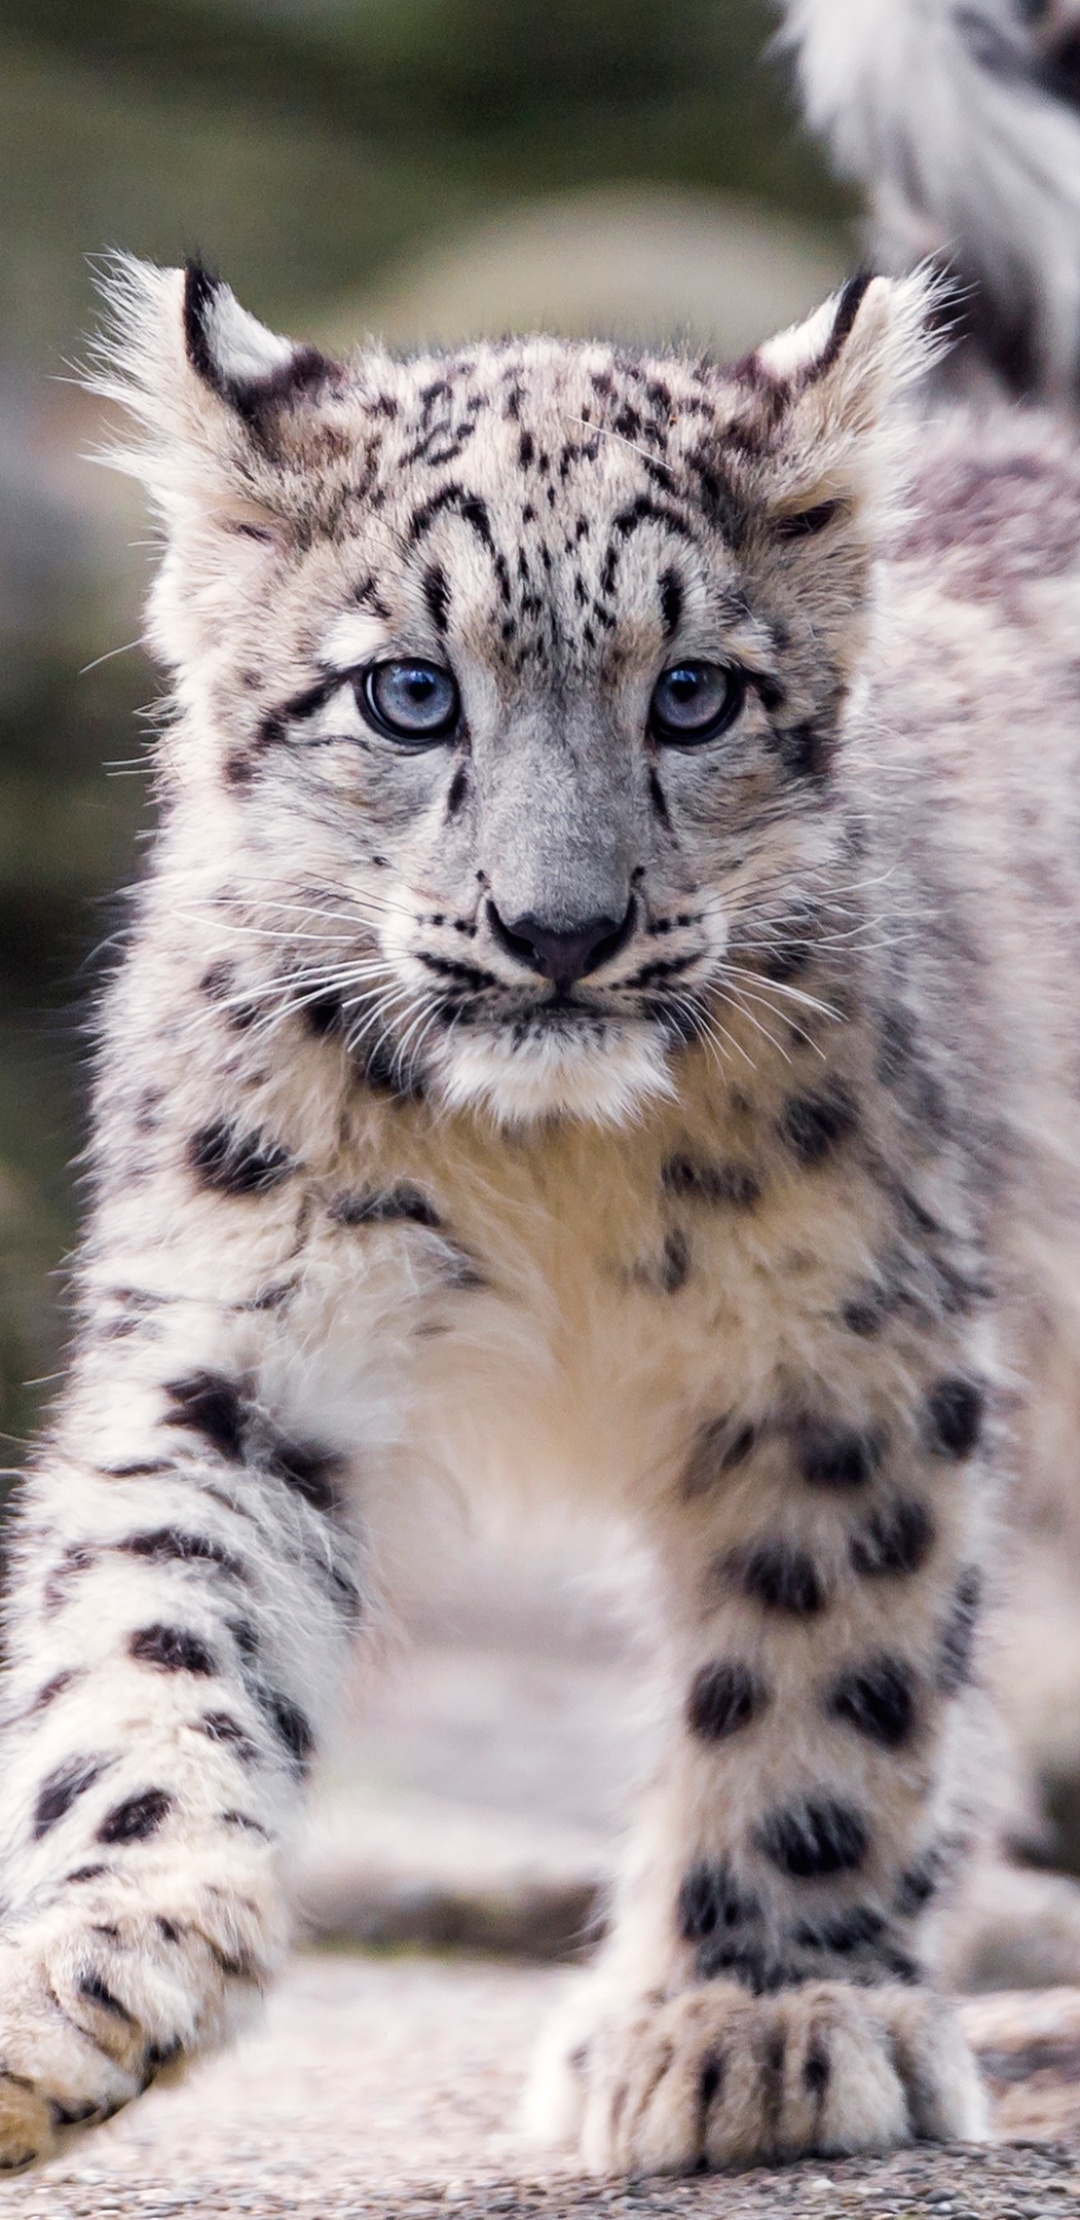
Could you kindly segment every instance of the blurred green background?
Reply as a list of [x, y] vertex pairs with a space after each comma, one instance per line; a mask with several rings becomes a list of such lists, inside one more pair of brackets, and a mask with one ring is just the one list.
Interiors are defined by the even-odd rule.
[[851, 258], [850, 207], [798, 125], [781, 63], [764, 55], [776, 25], [760, 0], [0, 0], [0, 1159], [0, 1461], [16, 1463], [62, 1346], [62, 1259], [72, 1240], [85, 1059], [81, 1036], [101, 950], [121, 920], [114, 890], [131, 881], [146, 820], [140, 711], [155, 700], [156, 676], [138, 646], [139, 605], [153, 553], [133, 490], [81, 459], [97, 434], [93, 407], [68, 378], [95, 312], [90, 258], [112, 244], [170, 263], [196, 250], [225, 273], [249, 306], [277, 327], [340, 342], [375, 329], [397, 344], [515, 326], [691, 334], [731, 353], [812, 305]]

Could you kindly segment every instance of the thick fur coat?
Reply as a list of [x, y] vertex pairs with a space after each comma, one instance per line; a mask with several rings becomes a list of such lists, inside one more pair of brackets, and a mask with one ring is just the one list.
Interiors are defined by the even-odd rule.
[[[79, 1333], [65, 1395], [21, 1502], [6, 1695], [0, 2098], [1, 2163], [27, 2165], [228, 2033], [268, 1981], [288, 1935], [287, 1858], [307, 1772], [355, 1639], [373, 1624], [403, 1549], [422, 1547], [429, 1489], [584, 1503], [633, 1524], [651, 1549], [668, 1741], [615, 1895], [612, 1935], [539, 2070], [535, 2115], [598, 2169], [670, 2170], [983, 2131], [977, 2073], [926, 1968], [925, 1921], [979, 1831], [979, 1637], [1002, 1484], [1019, 1443], [1037, 1467], [1047, 1398], [1077, 1340], [1077, 681], [1072, 615], [1080, 567], [1080, 470], [1065, 440], [1037, 418], [916, 428], [902, 395], [926, 361], [920, 282], [862, 281], [736, 369], [544, 340], [342, 365], [268, 334], [209, 276], [123, 266], [104, 387], [135, 426], [127, 461], [147, 480], [167, 534], [149, 622], [174, 688], [159, 747], [160, 829], [103, 1021]], [[394, 727], [386, 690], [401, 676], [450, 705], [434, 733]], [[721, 704], [702, 732], [677, 723], [699, 685]]]

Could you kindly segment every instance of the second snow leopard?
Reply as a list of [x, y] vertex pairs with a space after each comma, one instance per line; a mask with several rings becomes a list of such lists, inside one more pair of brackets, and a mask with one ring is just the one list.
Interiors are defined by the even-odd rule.
[[1037, 419], [913, 434], [895, 399], [924, 361], [920, 281], [861, 281], [737, 368], [538, 339], [401, 362], [370, 352], [344, 365], [264, 331], [209, 274], [122, 267], [108, 391], [131, 413], [133, 452], [168, 532], [150, 623], [176, 692], [159, 751], [160, 830], [104, 1017], [94, 1125], [95, 1202], [80, 1261], [81, 1328], [57, 1418], [21, 1500], [6, 1699], [0, 1964], [0, 2163], [27, 2165], [227, 2034], [271, 1975], [287, 1936], [286, 1858], [311, 1757], [429, 1483], [576, 1500], [633, 1520], [651, 1546], [669, 1739], [613, 1903], [611, 1935], [538, 2080], [537, 2113], [597, 2170], [672, 2170], [982, 2133], [984, 2102], [968, 2049], [923, 1967], [923, 1921], [977, 1827], [979, 1616], [1021, 1381], [1036, 1401], [1035, 1323], [1076, 1342], [1080, 746], [1071, 614], [1080, 577], [1080, 473], [1072, 448]]

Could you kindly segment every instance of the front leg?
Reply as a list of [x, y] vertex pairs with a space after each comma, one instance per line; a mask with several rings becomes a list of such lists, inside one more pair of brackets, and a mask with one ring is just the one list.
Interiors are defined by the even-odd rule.
[[982, 1447], [986, 1395], [973, 1365], [942, 1367], [925, 1351], [919, 1391], [843, 1413], [788, 1391], [771, 1412], [703, 1423], [657, 1530], [671, 1630], [673, 1739], [616, 1901], [613, 1929], [595, 1972], [541, 2067], [533, 2118], [561, 2134], [577, 2123], [589, 2168], [638, 2174], [886, 2148], [916, 2137], [976, 2139], [986, 2132], [986, 2108], [974, 2064], [947, 2006], [927, 1983], [920, 1959], [920, 1917], [961, 1851], [972, 1808], [962, 1775], [987, 1478]]
[[79, 1361], [54, 1441], [27, 1487], [15, 1543], [4, 1749], [5, 1920], [0, 1948], [0, 2170], [12, 2171], [51, 2154], [76, 2129], [109, 2115], [155, 2078], [227, 2037], [255, 2004], [288, 1940], [285, 1864], [305, 1778], [360, 1610], [355, 1544], [349, 1533], [348, 1460], [328, 1427], [298, 1429], [281, 1362], [285, 1329], [244, 1302], [164, 1301], [128, 1286], [108, 1306]]

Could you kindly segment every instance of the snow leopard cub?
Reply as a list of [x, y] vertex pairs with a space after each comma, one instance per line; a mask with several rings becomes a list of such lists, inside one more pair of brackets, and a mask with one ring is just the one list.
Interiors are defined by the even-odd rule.
[[101, 382], [136, 426], [127, 462], [147, 480], [167, 533], [149, 626], [175, 687], [159, 750], [160, 831], [103, 1020], [79, 1334], [68, 1385], [21, 1505], [5, 1705], [5, 1924], [0, 1942], [0, 2154], [8, 2169], [31, 2163], [230, 2031], [272, 1974], [288, 1928], [283, 1872], [306, 1773], [342, 1676], [433, 1484], [584, 1502], [634, 1522], [652, 1546], [669, 1741], [614, 1900], [611, 1935], [539, 2075], [537, 2109], [598, 2170], [676, 2170], [983, 2132], [984, 2099], [965, 2044], [923, 1970], [922, 1921], [976, 1826], [977, 1628], [1000, 1474], [1027, 1354], [1054, 1318], [1075, 1348], [1077, 779], [1073, 619], [1080, 554], [1080, 471], [1039, 419], [906, 428], [895, 397], [923, 361], [921, 283], [860, 282], [737, 368], [538, 338], [400, 362], [368, 352], [345, 366], [263, 330], [212, 276], [123, 265], [113, 293], [120, 330]]

